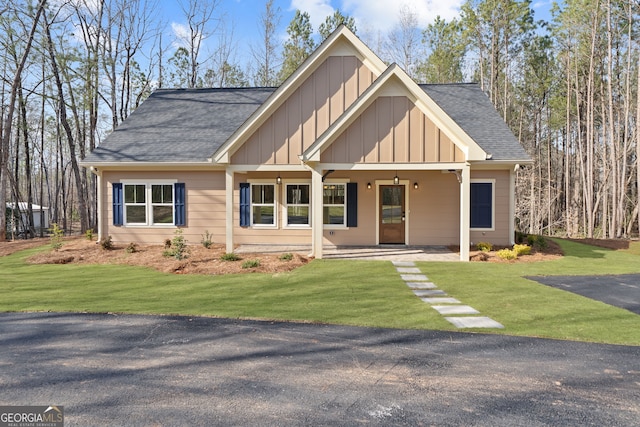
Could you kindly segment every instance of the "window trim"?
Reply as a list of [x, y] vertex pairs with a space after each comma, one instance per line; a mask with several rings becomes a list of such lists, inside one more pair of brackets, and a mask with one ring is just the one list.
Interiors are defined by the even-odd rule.
[[[298, 180], [292, 179], [290, 180], [283, 180], [281, 186], [283, 190], [282, 198], [281, 202], [282, 206], [282, 229], [307, 229], [311, 228], [312, 204], [312, 185], [311, 180]], [[289, 205], [287, 199], [287, 185], [305, 185], [309, 187], [309, 204], [295, 204]], [[308, 206], [308, 224], [288, 224], [288, 206]]]
[[[474, 184], [491, 184], [491, 226], [487, 228], [483, 227], [474, 227], [476, 228], [470, 226], [470, 230], [477, 231], [495, 231], [495, 197], [496, 179], [470, 179], [470, 188], [469, 190], [471, 194], [471, 186]], [[473, 208], [470, 201], [470, 206], [469, 217], [471, 223], [471, 211]]]
[[[323, 228], [328, 230], [337, 229], [348, 229], [347, 223], [348, 217], [348, 210], [347, 206], [348, 202], [348, 191], [347, 184], [351, 181], [347, 179], [337, 180], [339, 179], [333, 179], [331, 180], [326, 180], [323, 184], [323, 193], [324, 191], [324, 185], [340, 185], [344, 186], [344, 200], [343, 204], [328, 204], [328, 205], [324, 203], [324, 194], [322, 194], [323, 208]], [[343, 206], [343, 224], [324, 224], [324, 206]]]
[[[273, 181], [275, 180], [259, 179], [246, 180], [249, 185], [249, 204], [250, 222], [249, 227], [263, 229], [278, 229], [279, 217], [278, 213], [279, 207], [279, 189], [280, 185], [278, 185]], [[273, 207], [274, 217], [273, 224], [254, 224], [254, 213], [253, 209], [254, 205], [253, 198], [253, 185], [270, 185], [274, 187], [274, 198]], [[268, 206], [271, 204], [257, 204], [257, 206]]]
[[[178, 181], [177, 179], [150, 179], [148, 180], [120, 180], [119, 183], [122, 184], [122, 226], [130, 228], [176, 228], [175, 185]], [[153, 223], [153, 205], [160, 206], [169, 204], [156, 204], [152, 203], [152, 185], [170, 185], [172, 188], [172, 201], [171, 205], [173, 218], [171, 223]], [[126, 186], [133, 185], [145, 185], [145, 213], [146, 223], [129, 223], [127, 220], [127, 205], [133, 205], [126, 203], [125, 198]]]

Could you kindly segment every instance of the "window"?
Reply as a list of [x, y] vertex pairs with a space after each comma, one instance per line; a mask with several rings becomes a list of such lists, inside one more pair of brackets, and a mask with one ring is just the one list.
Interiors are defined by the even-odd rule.
[[308, 226], [310, 223], [310, 184], [286, 184], [286, 224], [289, 226], [297, 226], [301, 225]]
[[494, 183], [493, 179], [492, 181], [475, 181], [470, 183], [470, 205], [471, 209], [470, 216], [470, 227], [473, 229], [493, 229]]
[[276, 225], [275, 210], [275, 184], [251, 184], [251, 201], [252, 225]]
[[146, 188], [144, 184], [142, 185], [124, 185], [124, 192], [125, 224], [147, 224]]
[[184, 183], [178, 183], [172, 184], [162, 183], [113, 183], [113, 225], [138, 225], [142, 226], [161, 225], [185, 225], [186, 219], [185, 196]]
[[152, 185], [151, 190], [152, 198], [151, 202], [152, 218], [154, 224], [173, 224], [173, 185]]
[[345, 203], [346, 199], [345, 194], [345, 184], [325, 184], [323, 187], [323, 224], [328, 225], [345, 225], [345, 216], [346, 210]]

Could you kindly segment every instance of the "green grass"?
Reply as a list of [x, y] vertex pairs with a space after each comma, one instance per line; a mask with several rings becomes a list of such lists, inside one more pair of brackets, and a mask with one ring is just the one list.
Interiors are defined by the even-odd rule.
[[[26, 265], [24, 259], [36, 249], [0, 258], [0, 311], [57, 311], [200, 315], [221, 317], [266, 319], [414, 329], [456, 330], [445, 318], [412, 294], [390, 262], [362, 261], [316, 260], [292, 272], [273, 275], [256, 273], [220, 276], [166, 274], [144, 268], [117, 265]], [[478, 330], [484, 332], [621, 344], [640, 345], [640, 316], [624, 310], [524, 279], [528, 275], [612, 274], [640, 272], [640, 243], [632, 245], [627, 251], [614, 251], [561, 241], [566, 256], [558, 260], [528, 264], [454, 263], [418, 263], [419, 267], [440, 289], [503, 324], [505, 330]]]

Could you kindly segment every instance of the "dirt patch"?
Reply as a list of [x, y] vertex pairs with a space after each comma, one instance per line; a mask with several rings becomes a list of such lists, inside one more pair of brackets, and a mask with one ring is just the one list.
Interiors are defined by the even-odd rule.
[[499, 250], [505, 248], [495, 247], [492, 251], [486, 252], [475, 250], [470, 251], [470, 261], [481, 262], [510, 263], [520, 262], [521, 263], [527, 263], [543, 261], [548, 261], [561, 258], [564, 254], [560, 246], [555, 242], [549, 239], [546, 239], [547, 247], [540, 250], [532, 250], [531, 254], [527, 255], [520, 255], [516, 260], [506, 260], [501, 258], [496, 254]]
[[629, 248], [630, 244], [630, 240], [618, 239], [595, 239], [591, 238], [579, 239], [571, 239], [567, 238], [563, 240], [565, 240], [605, 248], [615, 250], [624, 250]]
[[5, 256], [10, 255], [16, 252], [42, 246], [49, 243], [51, 241], [47, 238], [37, 238], [35, 239], [10, 241], [0, 242], [0, 256]]
[[[208, 249], [200, 245], [188, 246], [188, 258], [181, 260], [164, 256], [165, 247], [160, 245], [136, 246], [135, 253], [127, 250], [128, 245], [114, 245], [113, 249], [107, 251], [94, 241], [89, 241], [83, 238], [67, 240], [59, 251], [46, 251], [35, 255], [27, 259], [28, 264], [116, 264], [149, 267], [163, 272], [181, 274], [225, 274], [259, 272], [264, 273], [276, 273], [290, 271], [309, 262], [309, 259], [298, 254], [291, 254], [291, 259], [281, 259], [281, 254], [243, 254], [239, 261], [224, 261], [220, 258], [225, 252], [225, 245], [213, 245]], [[250, 260], [259, 260], [259, 266], [250, 268], [243, 268], [243, 263]], [[42, 246], [48, 241], [38, 243]], [[0, 248], [6, 245], [2, 242]]]

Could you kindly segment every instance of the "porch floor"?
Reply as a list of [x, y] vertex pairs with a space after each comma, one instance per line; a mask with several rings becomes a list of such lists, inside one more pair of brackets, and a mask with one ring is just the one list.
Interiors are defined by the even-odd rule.
[[[328, 259], [348, 259], [394, 261], [459, 261], [459, 254], [453, 252], [444, 246], [417, 246], [395, 245], [380, 245], [378, 246], [325, 246], [323, 249], [323, 258]], [[236, 248], [235, 253], [296, 253], [307, 256], [311, 251], [311, 245], [266, 245], [252, 244], [250, 245], [241, 245]]]

